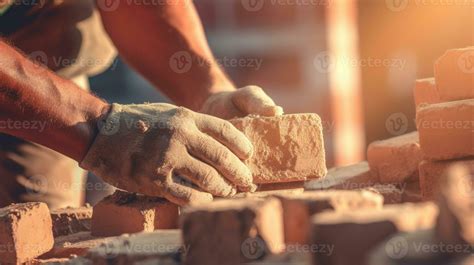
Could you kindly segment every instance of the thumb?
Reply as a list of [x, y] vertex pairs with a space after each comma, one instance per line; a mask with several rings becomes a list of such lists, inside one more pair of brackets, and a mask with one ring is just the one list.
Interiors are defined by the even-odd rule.
[[241, 111], [247, 114], [254, 114], [264, 116], [278, 116], [283, 114], [283, 110], [282, 107], [276, 105], [274, 101], [263, 91], [263, 89], [257, 86], [247, 86], [236, 91], [233, 96], [232, 101], [237, 108]]

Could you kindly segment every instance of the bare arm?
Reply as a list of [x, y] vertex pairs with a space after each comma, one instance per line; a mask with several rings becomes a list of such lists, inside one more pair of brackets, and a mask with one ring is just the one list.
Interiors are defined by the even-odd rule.
[[82, 160], [86, 153], [96, 134], [98, 119], [108, 111], [109, 105], [101, 100], [83, 91], [73, 83], [63, 79], [46, 69], [31, 62], [20, 53], [0, 40], [0, 132], [9, 134], [41, 144], [64, 154], [78, 161]]
[[[215, 62], [214, 58], [209, 48], [198, 16], [192, 2], [187, 0], [179, 1], [172, 1], [174, 4], [139, 5], [121, 1], [117, 8], [113, 10], [105, 10], [101, 5], [102, 0], [98, 0], [98, 5], [105, 27], [122, 56], [129, 63], [178, 104], [196, 110], [200, 109], [205, 100], [214, 93], [235, 90], [234, 86]], [[190, 56], [193, 64], [189, 70], [183, 72], [174, 65], [176, 59], [182, 64], [190, 57], [177, 56], [177, 52]]]

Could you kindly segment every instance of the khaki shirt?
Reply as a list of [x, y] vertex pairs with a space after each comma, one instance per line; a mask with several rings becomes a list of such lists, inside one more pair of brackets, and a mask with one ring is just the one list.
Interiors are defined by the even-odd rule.
[[65, 78], [72, 78], [83, 75], [93, 76], [102, 72], [110, 66], [116, 55], [116, 51], [111, 41], [103, 28], [100, 17], [93, 0], [23, 0], [14, 2], [0, 16], [0, 35], [33, 59], [48, 66], [49, 68]]

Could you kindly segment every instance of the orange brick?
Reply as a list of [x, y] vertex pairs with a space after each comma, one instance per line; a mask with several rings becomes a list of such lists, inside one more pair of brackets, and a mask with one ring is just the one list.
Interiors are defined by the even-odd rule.
[[330, 168], [326, 177], [320, 179], [310, 180], [305, 182], [305, 190], [322, 190], [329, 189], [350, 190], [359, 189], [371, 186], [375, 184], [377, 180], [373, 175], [370, 170], [368, 163], [365, 161], [356, 164], [342, 167]]
[[107, 197], [93, 207], [93, 214], [91, 223], [91, 233], [95, 236], [115, 236], [127, 233], [135, 233], [145, 231], [152, 231], [158, 229], [172, 229], [177, 227], [179, 212], [178, 206], [166, 200], [159, 198], [154, 198], [141, 195], [133, 194], [121, 191], [117, 191], [112, 195]]
[[461, 164], [470, 168], [474, 169], [474, 159], [464, 159], [466, 160], [442, 161], [425, 161], [421, 162], [419, 166], [420, 174], [420, 183], [421, 195], [424, 200], [434, 200], [439, 195], [440, 191], [440, 184], [443, 177], [446, 173], [448, 168], [456, 164]]
[[325, 253], [317, 252], [313, 253], [314, 263], [319, 265], [340, 264], [351, 264], [358, 265], [367, 264], [369, 254], [373, 248], [393, 234], [400, 232], [409, 232], [426, 229], [430, 229], [434, 227], [438, 210], [435, 204], [429, 203], [421, 204], [406, 204], [392, 205], [379, 209], [362, 209], [355, 211], [327, 212], [315, 215], [312, 220], [312, 244], [333, 246], [333, 253]]
[[12, 263], [14, 264], [27, 262], [50, 250], [53, 245], [52, 223], [50, 213], [47, 205], [43, 203], [38, 203], [34, 203], [14, 204], [4, 208], [0, 209], [0, 261], [3, 263]]
[[438, 103], [442, 102], [439, 96], [439, 94], [435, 83], [435, 79], [433, 78], [428, 78], [424, 79], [416, 80], [415, 83], [414, 92], [415, 104], [418, 108], [421, 104], [431, 104]]
[[52, 210], [51, 212], [51, 216], [53, 224], [53, 233], [54, 237], [62, 236], [76, 233], [86, 231], [90, 231], [91, 227], [92, 207], [88, 206], [77, 208], [67, 208]]
[[320, 178], [325, 176], [327, 172], [325, 161], [324, 141], [323, 141], [321, 120], [317, 114], [295, 114], [293, 115], [285, 115], [277, 117], [249, 117], [231, 120], [235, 127], [243, 132], [254, 145], [254, 155], [246, 162], [253, 173], [254, 182], [258, 184], [265, 183], [288, 182], [302, 181], [312, 178]]
[[419, 133], [420, 143], [424, 158], [431, 160], [445, 160], [474, 156], [474, 99], [464, 100], [423, 106], [418, 109], [417, 114], [417, 125]]
[[257, 199], [248, 199], [220, 200], [205, 205], [185, 208], [182, 218], [183, 244], [189, 248], [185, 258], [185, 264], [194, 265], [217, 265], [224, 264], [235, 265], [257, 260], [268, 254], [281, 252], [284, 248], [283, 224], [281, 203], [277, 198]]
[[102, 244], [106, 244], [117, 237], [98, 237], [92, 236], [90, 232], [77, 232], [79, 233], [72, 234], [56, 237], [53, 248], [48, 252], [39, 257], [43, 259], [60, 258], [67, 258], [73, 255], [82, 256], [86, 254], [89, 249], [96, 247]]
[[418, 132], [413, 132], [411, 133], [381, 141], [377, 141], [370, 144], [367, 152], [368, 162], [373, 173], [381, 183], [401, 183], [410, 178], [418, 175], [418, 165], [422, 159], [422, 155], [419, 142]]
[[364, 208], [382, 208], [383, 202], [382, 196], [368, 191], [316, 191], [306, 192], [302, 194], [296, 195], [277, 196], [281, 201], [283, 209], [283, 214], [285, 238], [285, 243], [294, 245], [301, 244], [309, 244], [310, 220], [312, 215], [328, 210], [334, 210], [338, 211], [345, 210], [356, 210]]
[[453, 101], [457, 100], [470, 99], [474, 98], [474, 46], [461, 49], [457, 49], [449, 50], [441, 57], [436, 61], [434, 69], [436, 82], [440, 98], [446, 101]]

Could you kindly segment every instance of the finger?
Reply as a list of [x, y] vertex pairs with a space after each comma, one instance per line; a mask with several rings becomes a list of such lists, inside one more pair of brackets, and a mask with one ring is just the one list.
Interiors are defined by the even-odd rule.
[[189, 152], [194, 156], [212, 166], [228, 180], [243, 190], [249, 190], [253, 188], [252, 179], [252, 175], [248, 167], [234, 154], [227, 148], [211, 137], [205, 134], [194, 136], [194, 138], [189, 143], [187, 147]]
[[163, 195], [166, 199], [181, 206], [192, 205], [194, 204], [205, 203], [213, 201], [212, 195], [208, 193], [200, 191], [196, 189], [182, 185], [177, 183], [172, 182], [168, 183], [165, 191]]
[[210, 193], [215, 196], [225, 197], [232, 196], [236, 194], [236, 189], [222, 176], [212, 167], [193, 157], [189, 155], [189, 158], [184, 161], [182, 166], [175, 168], [175, 170], [178, 174], [183, 176], [192, 181], [196, 185], [200, 187], [203, 190]]
[[236, 91], [233, 96], [232, 101], [237, 108], [244, 112], [248, 114], [254, 114], [264, 116], [277, 116], [283, 114], [283, 108], [276, 105], [274, 101], [264, 92], [262, 88], [255, 86], [247, 86]]
[[213, 138], [218, 141], [229, 149], [241, 159], [245, 160], [251, 157], [253, 152], [253, 147], [251, 143], [245, 135], [233, 126], [230, 122], [214, 117], [208, 115], [200, 114], [196, 120], [196, 124], [199, 130], [204, 133], [207, 134]]

